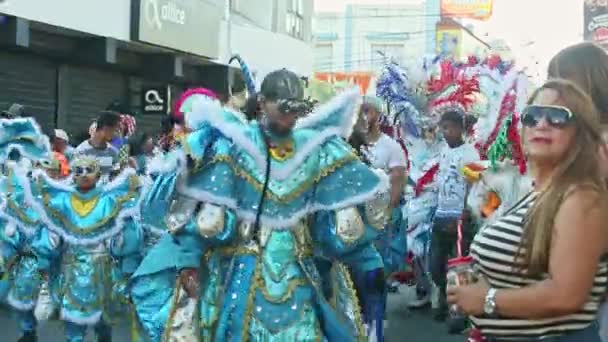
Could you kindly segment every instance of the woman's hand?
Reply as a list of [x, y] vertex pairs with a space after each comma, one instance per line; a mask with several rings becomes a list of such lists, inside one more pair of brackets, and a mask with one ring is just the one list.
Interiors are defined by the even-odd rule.
[[484, 310], [485, 298], [490, 288], [489, 284], [484, 278], [480, 278], [477, 283], [469, 285], [448, 287], [447, 292], [447, 300], [449, 304], [454, 304], [467, 315], [480, 316], [484, 314]]

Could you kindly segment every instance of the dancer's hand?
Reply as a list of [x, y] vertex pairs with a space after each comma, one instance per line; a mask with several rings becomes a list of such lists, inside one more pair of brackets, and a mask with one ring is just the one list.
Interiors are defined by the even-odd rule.
[[198, 274], [197, 269], [193, 268], [185, 268], [180, 271], [180, 282], [187, 294], [190, 298], [194, 298], [198, 297], [199, 293], [199, 289], [200, 287]]

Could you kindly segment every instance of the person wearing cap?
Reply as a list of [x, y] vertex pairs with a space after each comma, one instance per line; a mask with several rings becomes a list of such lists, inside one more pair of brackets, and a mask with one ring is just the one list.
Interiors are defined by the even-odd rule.
[[10, 119], [26, 116], [25, 111], [25, 107], [22, 105], [17, 103], [13, 103], [8, 109], [9, 110], [4, 110], [0, 112], [0, 116], [1, 118]]
[[[344, 265], [366, 275], [369, 290], [382, 292], [384, 287], [383, 262], [373, 243], [386, 221], [387, 196], [377, 196], [388, 191], [388, 176], [363, 164], [345, 141], [350, 133], [359, 94], [357, 89], [347, 91], [309, 115], [301, 79], [293, 72], [283, 69], [269, 73], [262, 82], [258, 100], [262, 115], [260, 120], [245, 120], [213, 98], [200, 92], [180, 101], [187, 128], [192, 131], [183, 138], [181, 148], [173, 152], [184, 156], [173, 165], [166, 162], [142, 204], [144, 224], [163, 225], [170, 234], [158, 242], [148, 253], [131, 279], [131, 297], [144, 334], [151, 340], [180, 338], [188, 340], [275, 342], [284, 341], [355, 341], [365, 338], [366, 334], [348, 270]], [[327, 288], [340, 300], [330, 305]], [[327, 261], [330, 267], [321, 271], [317, 265], [319, 260]]]
[[55, 159], [59, 160], [60, 166], [60, 175], [66, 178], [69, 173], [69, 161], [72, 156], [74, 150], [69, 144], [69, 136], [64, 130], [60, 129], [55, 129], [51, 138], [51, 147], [55, 155]]

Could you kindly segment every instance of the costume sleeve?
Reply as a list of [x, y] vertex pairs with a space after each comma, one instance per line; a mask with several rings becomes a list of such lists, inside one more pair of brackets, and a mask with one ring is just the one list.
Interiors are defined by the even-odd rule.
[[49, 271], [53, 260], [57, 258], [60, 254], [62, 241], [60, 237], [46, 228], [41, 228], [36, 236], [32, 241], [32, 250], [38, 261], [38, 266], [40, 270]]
[[110, 246], [111, 254], [118, 260], [120, 269], [123, 274], [131, 274], [135, 271], [141, 260], [141, 252], [143, 249], [143, 230], [141, 224], [137, 221], [131, 219], [124, 222], [125, 226], [120, 233], [112, 238]]
[[383, 267], [382, 259], [372, 242], [377, 238], [383, 227], [383, 225], [376, 226], [373, 222], [367, 220], [364, 206], [352, 207], [335, 211], [320, 211], [315, 214], [312, 221], [311, 233], [313, 240], [318, 242], [317, 248], [320, 248], [320, 254], [332, 259], [337, 259], [352, 267], [364, 272], [369, 271]]

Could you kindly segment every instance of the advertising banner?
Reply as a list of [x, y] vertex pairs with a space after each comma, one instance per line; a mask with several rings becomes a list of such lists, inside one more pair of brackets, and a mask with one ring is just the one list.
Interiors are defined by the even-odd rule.
[[219, 57], [219, 30], [222, 13], [222, 9], [218, 6], [208, 2], [199, 0], [132, 0], [132, 39], [138, 41], [169, 48], [214, 59]]
[[608, 49], [608, 1], [594, 0], [585, 0], [584, 5], [584, 40], [594, 42]]
[[486, 20], [490, 18], [492, 14], [493, 0], [441, 0], [440, 8], [442, 17], [459, 18], [465, 18], [481, 20]]

